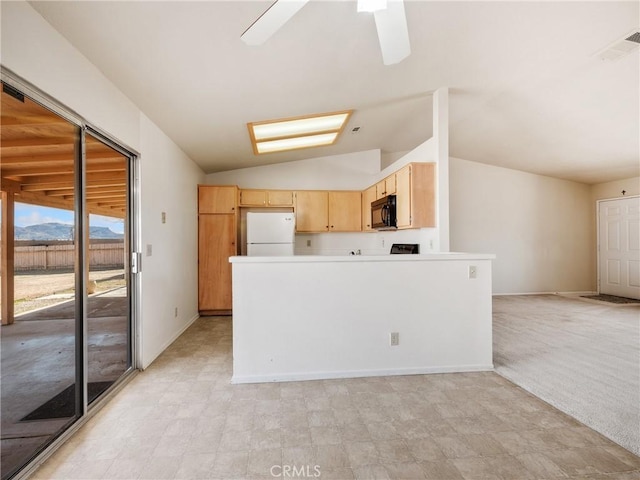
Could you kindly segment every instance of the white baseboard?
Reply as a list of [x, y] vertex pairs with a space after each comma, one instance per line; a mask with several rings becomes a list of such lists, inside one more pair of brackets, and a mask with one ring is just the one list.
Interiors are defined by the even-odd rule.
[[186, 324], [171, 337], [158, 351], [147, 363], [143, 357], [143, 364], [139, 369], [144, 370], [150, 366], [160, 355], [163, 352], [174, 342], [201, 316], [197, 312], [192, 318], [188, 320]]
[[400, 369], [364, 370], [355, 370], [324, 372], [310, 372], [286, 373], [267, 375], [234, 375], [231, 380], [231, 384], [262, 383], [318, 380], [350, 378], [376, 377], [383, 376], [419, 375], [426, 374], [494, 371], [494, 364], [487, 364], [485, 365], [468, 365], [452, 366], [420, 367]]
[[529, 292], [511, 293], [513, 292], [505, 293], [492, 293], [492, 296], [514, 296], [537, 295], [573, 295], [577, 296], [584, 295], [595, 295], [599, 292], [593, 291], [569, 291], [565, 292], [551, 291], [543, 291], [539, 292]]

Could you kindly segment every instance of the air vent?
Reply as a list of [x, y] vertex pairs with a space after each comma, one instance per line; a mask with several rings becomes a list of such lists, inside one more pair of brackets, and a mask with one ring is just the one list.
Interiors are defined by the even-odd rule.
[[636, 30], [630, 32], [621, 39], [615, 42], [596, 54], [596, 57], [602, 60], [616, 60], [632, 52], [640, 47], [640, 31]]
[[625, 39], [626, 41], [633, 42], [640, 44], [640, 32], [636, 32], [634, 33]]
[[2, 87], [3, 92], [11, 96], [21, 102], [24, 103], [24, 96], [21, 92], [9, 85], [3, 82]]

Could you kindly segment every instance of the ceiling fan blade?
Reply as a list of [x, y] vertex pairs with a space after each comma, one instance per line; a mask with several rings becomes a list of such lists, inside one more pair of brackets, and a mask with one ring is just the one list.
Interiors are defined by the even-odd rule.
[[407, 57], [411, 53], [409, 37], [403, 0], [388, 0], [386, 9], [375, 11], [374, 16], [384, 64], [389, 65], [398, 63]]
[[248, 45], [261, 45], [268, 39], [291, 18], [303, 7], [304, 7], [309, 0], [277, 0], [241, 35], [241, 39]]

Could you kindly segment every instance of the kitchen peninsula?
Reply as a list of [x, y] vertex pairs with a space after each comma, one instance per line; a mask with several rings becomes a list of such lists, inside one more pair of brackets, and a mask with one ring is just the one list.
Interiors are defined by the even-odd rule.
[[[248, 383], [391, 375], [492, 370], [491, 261], [495, 256], [486, 254], [439, 253], [422, 255], [249, 257], [231, 257], [233, 272], [233, 383]], [[397, 334], [397, 341], [392, 347], [392, 334]]]

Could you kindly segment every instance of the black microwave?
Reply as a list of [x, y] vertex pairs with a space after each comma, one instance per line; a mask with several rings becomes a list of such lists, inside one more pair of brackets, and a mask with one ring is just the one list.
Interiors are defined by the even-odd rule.
[[393, 230], [397, 229], [396, 214], [396, 195], [389, 195], [371, 203], [371, 222], [372, 228], [379, 230]]

